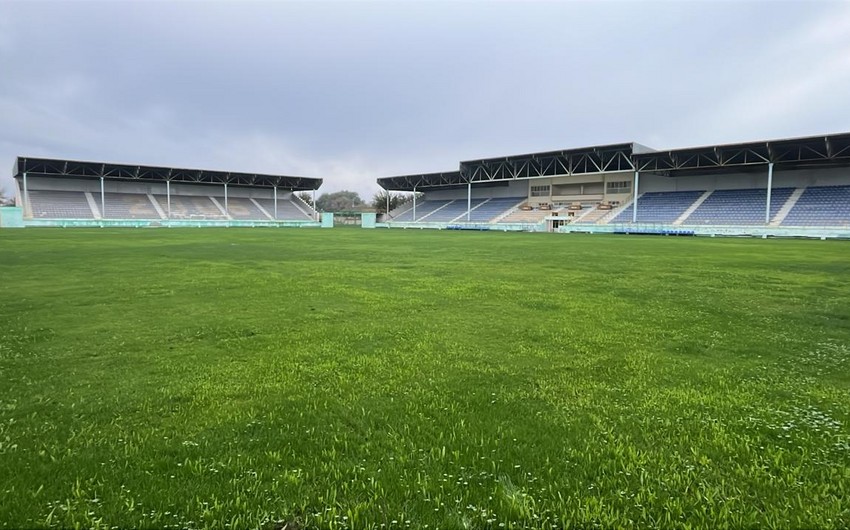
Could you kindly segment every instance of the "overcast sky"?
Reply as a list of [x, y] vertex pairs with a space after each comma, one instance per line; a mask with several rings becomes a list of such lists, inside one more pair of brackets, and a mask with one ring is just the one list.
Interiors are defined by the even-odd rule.
[[322, 177], [324, 192], [353, 189], [368, 199], [377, 190], [376, 177], [456, 169], [459, 160], [628, 141], [665, 148], [850, 131], [850, 2], [381, 2], [49, 2], [0, 0], [0, 174], [8, 175], [15, 156], [22, 155]]

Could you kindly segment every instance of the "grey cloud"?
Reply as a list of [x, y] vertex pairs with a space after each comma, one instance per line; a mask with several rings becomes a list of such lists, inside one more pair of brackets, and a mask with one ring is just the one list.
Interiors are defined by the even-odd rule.
[[0, 75], [0, 161], [24, 154], [324, 176], [324, 192], [352, 188], [367, 196], [376, 189], [376, 176], [453, 169], [461, 159], [633, 140], [660, 148], [834, 131], [850, 124], [848, 63], [849, 7], [843, 3], [685, 2], [509, 3], [350, 2], [282, 3], [0, 2], [0, 63], [9, 75]]

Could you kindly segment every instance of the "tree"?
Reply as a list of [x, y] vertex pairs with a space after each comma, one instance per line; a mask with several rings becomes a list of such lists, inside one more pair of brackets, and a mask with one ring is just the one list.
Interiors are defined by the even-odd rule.
[[350, 211], [366, 205], [357, 192], [344, 190], [338, 192], [322, 194], [316, 202], [317, 209], [324, 212], [329, 212]]
[[296, 196], [311, 207], [313, 207], [313, 201], [311, 192], [303, 191], [296, 194]]
[[412, 201], [413, 194], [407, 193], [395, 193], [382, 190], [375, 194], [372, 200], [371, 206], [380, 214], [386, 213], [387, 205], [387, 195], [389, 194], [390, 211], [391, 211], [408, 202]]

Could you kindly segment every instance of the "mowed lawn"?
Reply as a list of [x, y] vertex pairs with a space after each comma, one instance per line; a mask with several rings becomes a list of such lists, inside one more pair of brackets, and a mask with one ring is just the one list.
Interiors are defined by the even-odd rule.
[[843, 528], [850, 526], [850, 242], [339, 229], [28, 229], [0, 233], [0, 527], [265, 528]]

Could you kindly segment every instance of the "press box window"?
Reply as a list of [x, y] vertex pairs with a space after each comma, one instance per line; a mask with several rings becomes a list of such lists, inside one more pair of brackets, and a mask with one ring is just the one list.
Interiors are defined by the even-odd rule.
[[616, 181], [614, 182], [607, 182], [607, 193], [614, 194], [629, 193], [631, 189], [631, 181]]
[[550, 188], [549, 184], [544, 186], [531, 186], [531, 197], [548, 197], [550, 194]]

